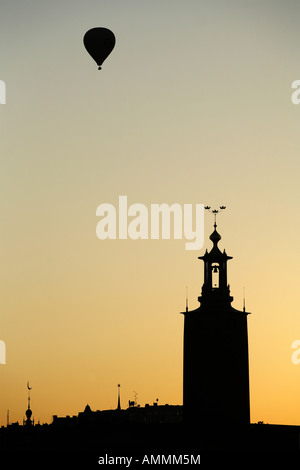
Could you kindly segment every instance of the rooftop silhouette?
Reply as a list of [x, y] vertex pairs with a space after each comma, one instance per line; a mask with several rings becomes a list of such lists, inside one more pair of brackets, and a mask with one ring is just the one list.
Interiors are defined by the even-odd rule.
[[[204, 279], [201, 294], [198, 298], [200, 306], [193, 310], [188, 310], [188, 302], [184, 313], [183, 405], [158, 405], [157, 401], [151, 405], [147, 404], [143, 407], [137, 405], [136, 400], [130, 401], [124, 410], [121, 406], [121, 385], [117, 384], [117, 392], [116, 408], [112, 410], [93, 411], [88, 404], [77, 415], [60, 417], [55, 414], [51, 424], [35, 424], [32, 418], [30, 387], [28, 381], [28, 405], [23, 426], [13, 422], [0, 429], [0, 449], [9, 451], [14, 449], [25, 450], [65, 450], [69, 449], [118, 452], [199, 452], [205, 450], [300, 450], [300, 426], [288, 426], [259, 423], [250, 424], [249, 371], [247, 318], [249, 313], [244, 310], [237, 310], [231, 305], [233, 301], [227, 279], [227, 262], [234, 259], [218, 247], [222, 237], [217, 230], [216, 216], [219, 210], [213, 210], [215, 219], [212, 233], [209, 238], [213, 246], [198, 258], [204, 263]], [[226, 206], [221, 206], [220, 210], [224, 210]]]

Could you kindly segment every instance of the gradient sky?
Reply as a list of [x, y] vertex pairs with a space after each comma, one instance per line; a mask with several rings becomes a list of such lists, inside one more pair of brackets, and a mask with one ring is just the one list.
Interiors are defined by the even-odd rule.
[[[121, 383], [121, 403], [124, 408], [137, 391], [138, 403], [182, 404], [182, 349], [185, 291], [188, 284], [190, 308], [197, 308], [203, 277], [203, 265], [197, 258], [212, 244], [207, 238], [214, 227], [211, 214], [205, 215], [205, 247], [199, 252], [184, 250], [184, 240], [99, 240], [96, 236], [96, 207], [103, 202], [117, 204], [119, 195], [128, 195], [128, 203], [163, 203], [227, 205], [226, 211], [219, 216], [220, 247], [233, 257], [228, 266], [233, 306], [241, 309], [245, 285], [249, 332], [251, 421], [300, 425], [300, 365], [292, 364], [292, 342], [300, 338], [299, 303], [299, 199], [300, 105], [291, 104], [291, 82], [300, 78], [299, 29], [300, 3], [295, 1], [187, 0], [99, 0], [33, 1], [10, 0], [0, 3], [0, 77], [7, 85], [7, 105], [0, 105], [1, 166], [0, 170], [1, 214], [0, 237], [0, 339], [6, 342], [8, 364], [0, 366], [0, 424], [5, 424], [8, 408], [11, 422], [22, 421], [27, 405], [27, 380], [32, 385], [32, 408], [35, 421], [51, 422], [53, 414], [74, 416], [88, 404], [95, 410], [117, 407], [117, 383]], [[117, 44], [100, 71], [83, 47], [82, 38], [87, 30], [96, 26], [108, 27], [116, 34]]]

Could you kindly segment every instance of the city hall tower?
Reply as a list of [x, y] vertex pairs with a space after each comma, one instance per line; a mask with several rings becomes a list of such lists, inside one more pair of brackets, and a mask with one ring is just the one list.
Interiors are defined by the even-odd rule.
[[[187, 307], [184, 316], [183, 401], [184, 418], [185, 422], [192, 425], [196, 429], [197, 424], [202, 427], [220, 425], [242, 426], [250, 424], [249, 382], [247, 312], [238, 310], [232, 307], [233, 298], [230, 294], [230, 290], [227, 278], [227, 262], [233, 258], [218, 247], [221, 237], [217, 230], [216, 215], [220, 210], [214, 210], [215, 219], [214, 230], [209, 238], [214, 246], [198, 258], [204, 262], [204, 281], [201, 294], [198, 298], [200, 305], [197, 309], [189, 311]], [[220, 209], [226, 208], [221, 205]]]

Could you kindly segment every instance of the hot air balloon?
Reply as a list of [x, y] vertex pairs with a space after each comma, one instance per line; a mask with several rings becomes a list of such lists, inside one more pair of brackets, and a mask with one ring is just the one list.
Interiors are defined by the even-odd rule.
[[91, 56], [96, 62], [99, 70], [101, 70], [101, 66], [104, 61], [112, 51], [115, 45], [116, 40], [113, 32], [106, 28], [101, 27], [97, 27], [91, 29], [86, 32], [83, 39], [84, 45], [86, 49]]

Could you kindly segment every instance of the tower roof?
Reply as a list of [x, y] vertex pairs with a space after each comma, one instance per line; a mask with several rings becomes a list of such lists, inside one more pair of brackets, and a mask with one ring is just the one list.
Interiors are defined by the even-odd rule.
[[205, 255], [198, 257], [198, 259], [207, 260], [217, 260], [215, 261], [222, 260], [227, 260], [232, 259], [232, 257], [227, 255], [225, 251], [225, 248], [223, 252], [222, 253], [218, 246], [218, 242], [222, 239], [221, 235], [217, 232], [216, 228], [217, 226], [215, 222], [214, 226], [214, 230], [210, 236], [210, 240], [213, 242], [213, 246], [210, 252], [209, 253], [206, 249]]
[[[189, 315], [198, 312], [204, 313], [208, 312], [217, 313], [243, 313], [248, 314], [245, 309], [241, 312], [233, 308], [231, 305], [233, 298], [230, 294], [230, 286], [227, 281], [227, 261], [233, 258], [227, 254], [224, 248], [223, 253], [218, 246], [221, 236], [217, 230], [216, 215], [218, 214], [219, 210], [211, 210], [215, 218], [213, 231], [209, 237], [213, 245], [210, 251], [206, 250], [203, 256], [199, 256], [198, 259], [201, 259], [204, 263], [204, 282], [202, 287], [201, 294], [198, 298], [200, 305], [196, 310], [189, 311], [186, 303], [186, 311], [181, 313]], [[225, 206], [220, 206], [220, 210], [226, 209]], [[210, 210], [209, 205], [204, 208]]]
[[218, 245], [217, 244], [221, 239], [221, 235], [217, 232], [216, 227], [216, 223], [215, 225], [215, 229], [210, 236], [211, 237], [209, 237], [211, 241], [212, 241], [214, 245]]

